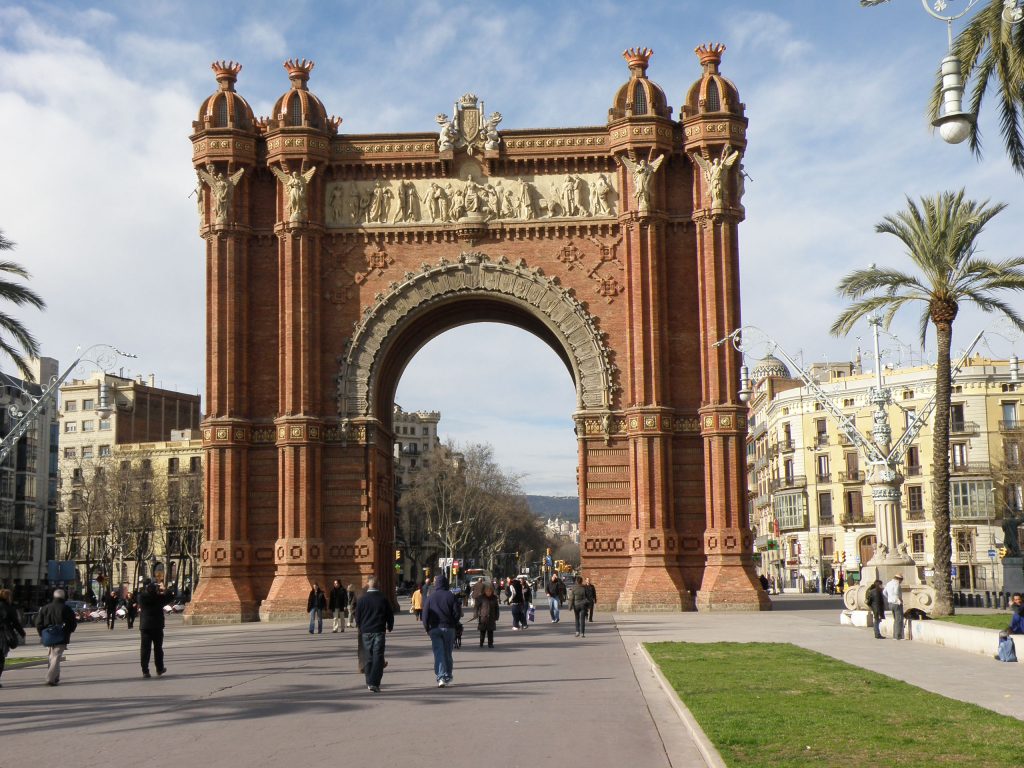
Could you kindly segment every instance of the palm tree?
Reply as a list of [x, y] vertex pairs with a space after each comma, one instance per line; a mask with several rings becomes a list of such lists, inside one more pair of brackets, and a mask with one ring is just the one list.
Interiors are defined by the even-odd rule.
[[933, 435], [934, 467], [934, 563], [937, 616], [953, 613], [951, 581], [951, 541], [949, 495], [949, 422], [951, 391], [950, 354], [953, 325], [961, 302], [973, 303], [984, 311], [1003, 315], [1024, 331], [1024, 320], [1012, 306], [994, 294], [1002, 290], [1024, 291], [1024, 256], [995, 261], [975, 256], [975, 241], [986, 224], [1006, 206], [964, 199], [964, 190], [921, 199], [920, 206], [907, 197], [908, 209], [885, 217], [875, 230], [898, 237], [920, 275], [879, 267], [853, 271], [839, 282], [838, 293], [854, 302], [840, 314], [830, 330], [834, 335], [845, 335], [865, 316], [879, 312], [886, 328], [901, 307], [914, 304], [921, 306], [920, 326], [922, 345], [930, 321], [935, 327], [937, 341], [936, 400]]
[[[972, 16], [970, 22], [957, 36], [953, 45], [953, 53], [960, 61], [965, 83], [972, 86], [968, 111], [977, 119], [990, 84], [998, 85], [1000, 128], [1011, 164], [1015, 171], [1024, 175], [1024, 24], [1008, 24], [1003, 20], [1004, 0], [990, 0], [983, 8]], [[937, 116], [941, 99], [941, 71], [937, 76], [929, 107], [929, 113], [932, 119]], [[970, 146], [976, 155], [981, 156], [981, 138], [975, 121], [970, 133]]]
[[[39, 357], [39, 347], [36, 340], [23, 323], [6, 312], [0, 311], [0, 351], [8, 356], [16, 365], [25, 379], [31, 381], [35, 378], [26, 360]], [[46, 308], [44, 300], [30, 288], [7, 279], [7, 274], [30, 280], [29, 272], [15, 262], [0, 260], [0, 303], [10, 302], [18, 306], [26, 304], [42, 309]], [[13, 250], [14, 245], [0, 230], [0, 251]], [[8, 336], [13, 337], [13, 341], [8, 340]]]

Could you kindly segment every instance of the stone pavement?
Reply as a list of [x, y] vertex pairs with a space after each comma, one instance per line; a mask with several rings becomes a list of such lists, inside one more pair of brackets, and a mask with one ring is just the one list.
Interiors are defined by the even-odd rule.
[[[388, 641], [389, 664], [379, 696], [368, 692], [355, 665], [355, 637], [351, 632], [310, 636], [303, 624], [185, 627], [172, 618], [167, 630], [167, 677], [143, 680], [138, 663], [137, 635], [120, 625], [111, 633], [100, 623], [83, 625], [71, 644], [59, 688], [46, 688], [41, 667], [6, 670], [0, 695], [0, 766], [74, 758], [72, 765], [113, 767], [136, 764], [148, 756], [174, 758], [184, 765], [257, 766], [286, 764], [317, 765], [405, 766], [410, 763], [451, 768], [486, 766], [680, 768], [706, 764], [635, 647], [642, 641], [679, 640], [691, 642], [740, 641], [791, 642], [909, 682], [926, 689], [1024, 719], [1024, 668], [918, 642], [874, 641], [870, 631], [839, 626], [840, 600], [816, 596], [775, 597], [776, 611], [758, 614], [600, 614], [585, 640], [574, 639], [571, 618], [552, 626], [542, 605], [537, 606], [538, 623], [527, 632], [511, 632], [509, 615], [503, 612], [494, 650], [479, 649], [469, 624], [463, 649], [456, 652], [455, 686], [436, 689], [428, 640], [408, 613], [401, 614]], [[31, 642], [13, 655], [37, 655], [40, 647]]]

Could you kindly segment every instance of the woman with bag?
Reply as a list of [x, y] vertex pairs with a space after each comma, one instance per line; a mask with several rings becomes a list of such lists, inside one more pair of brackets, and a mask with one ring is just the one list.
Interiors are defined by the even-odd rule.
[[486, 637], [488, 648], [494, 648], [494, 633], [500, 612], [497, 596], [491, 584], [487, 582], [480, 595], [476, 600], [474, 610], [480, 635], [480, 647], [483, 647]]
[[0, 589], [0, 677], [3, 673], [6, 657], [10, 650], [16, 648], [26, 637], [24, 629], [19, 619], [17, 611], [12, 604], [12, 594], [10, 589]]

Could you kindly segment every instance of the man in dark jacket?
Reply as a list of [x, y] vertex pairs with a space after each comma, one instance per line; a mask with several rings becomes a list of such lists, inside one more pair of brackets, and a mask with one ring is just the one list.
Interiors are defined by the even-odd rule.
[[59, 684], [60, 678], [60, 664], [62, 656], [70, 642], [70, 636], [77, 627], [77, 622], [74, 612], [65, 604], [66, 594], [63, 589], [58, 589], [53, 592], [53, 601], [37, 612], [34, 625], [43, 641], [47, 643], [47, 638], [43, 637], [45, 628], [48, 636], [51, 632], [58, 632], [64, 641], [48, 644], [49, 655], [46, 682], [48, 686], [55, 686]]
[[575, 636], [580, 637], [585, 637], [587, 616], [588, 612], [588, 600], [585, 585], [584, 587], [582, 577], [577, 577], [575, 585], [572, 588], [569, 599], [569, 608], [574, 611], [575, 623]]
[[508, 604], [510, 605], [512, 614], [512, 628], [514, 631], [521, 628], [526, 629], [527, 625], [527, 621], [524, 590], [524, 586], [521, 580], [517, 578], [510, 579], [507, 592], [508, 596]]
[[326, 598], [321, 588], [318, 583], [314, 583], [307, 600], [307, 610], [309, 614], [309, 633], [314, 634], [314, 622], [316, 625], [316, 633], [322, 633], [323, 617], [323, 613], [327, 605]]
[[588, 577], [584, 579], [584, 585], [588, 602], [588, 621], [593, 622], [594, 607], [597, 600], [597, 596], [596, 587], [591, 582], [590, 578]]
[[435, 673], [438, 687], [446, 687], [452, 683], [453, 675], [453, 664], [452, 651], [454, 644], [456, 629], [460, 622], [461, 614], [461, 602], [450, 592], [448, 581], [444, 574], [437, 574], [434, 583], [434, 588], [424, 602], [422, 622], [425, 630], [430, 636], [434, 659]]
[[879, 627], [880, 623], [884, 618], [884, 605], [885, 607], [883, 584], [881, 580], [876, 579], [866, 592], [865, 598], [872, 615], [874, 634], [875, 639], [884, 639]]
[[356, 625], [360, 634], [365, 656], [364, 672], [367, 689], [375, 693], [379, 693], [384, 668], [385, 640], [385, 632], [392, 632], [394, 624], [394, 616], [391, 603], [378, 588], [378, 579], [371, 575], [368, 579], [366, 592], [356, 601], [355, 616]]
[[566, 597], [566, 589], [565, 585], [556, 572], [552, 576], [546, 590], [549, 600], [549, 610], [552, 623], [558, 623], [560, 619], [560, 606], [565, 603]]
[[112, 590], [103, 597], [103, 607], [106, 613], [106, 620], [108, 629], [113, 630], [116, 619], [116, 613], [119, 603], [119, 599], [116, 591]]
[[165, 617], [164, 607], [171, 602], [172, 596], [164, 593], [154, 582], [147, 580], [137, 599], [139, 609], [141, 645], [140, 654], [143, 678], [150, 678], [149, 665], [151, 653], [154, 657], [157, 675], [162, 676], [166, 671], [162, 646], [164, 637]]
[[348, 590], [341, 584], [340, 580], [334, 579], [329, 599], [329, 609], [332, 613], [333, 624], [332, 629], [332, 633], [344, 632], [345, 626], [345, 617], [348, 605]]

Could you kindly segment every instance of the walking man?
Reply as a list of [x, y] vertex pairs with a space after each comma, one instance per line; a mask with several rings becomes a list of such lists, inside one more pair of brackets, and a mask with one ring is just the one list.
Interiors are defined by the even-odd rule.
[[884, 639], [879, 627], [880, 623], [884, 618], [884, 606], [885, 600], [882, 580], [876, 579], [866, 592], [866, 602], [873, 615], [873, 623], [874, 637], [877, 639]]
[[552, 623], [558, 623], [560, 619], [560, 607], [565, 601], [567, 592], [565, 585], [556, 572], [552, 576], [546, 590], [549, 597], [549, 609]]
[[588, 621], [593, 622], [594, 618], [594, 610], [597, 598], [596, 587], [591, 582], [590, 578], [588, 577], [584, 579], [584, 584], [588, 605]]
[[345, 620], [348, 604], [348, 590], [342, 586], [340, 580], [334, 579], [332, 587], [329, 602], [329, 608], [332, 612], [333, 625], [332, 628], [332, 633], [344, 632], [345, 626]]
[[365, 682], [369, 691], [379, 693], [385, 663], [384, 659], [385, 649], [385, 633], [393, 630], [394, 616], [390, 601], [379, 591], [377, 576], [369, 576], [367, 583], [367, 590], [357, 601], [355, 607], [355, 620], [363, 647]]
[[510, 579], [508, 587], [508, 604], [510, 605], [512, 614], [512, 628], [514, 631], [527, 628], [527, 620], [525, 606], [525, 599], [523, 585], [520, 579]]
[[53, 600], [36, 613], [34, 625], [49, 653], [46, 681], [47, 686], [57, 686], [60, 681], [60, 665], [62, 657], [70, 641], [70, 636], [78, 626], [74, 612], [65, 604], [66, 594], [63, 589], [56, 589], [53, 593]]
[[902, 574], [896, 574], [890, 581], [885, 584], [884, 591], [885, 599], [889, 606], [893, 617], [893, 631], [892, 635], [893, 639], [900, 640], [904, 639], [904, 617], [902, 593], [902, 584], [903, 578]]
[[314, 634], [314, 622], [316, 625], [316, 633], [322, 633], [323, 619], [323, 614], [326, 607], [326, 598], [318, 583], [314, 583], [307, 600], [307, 610], [309, 614], [309, 633]]
[[438, 687], [446, 687], [452, 683], [453, 675], [453, 663], [452, 652], [456, 631], [461, 615], [461, 604], [457, 597], [450, 592], [448, 580], [444, 574], [438, 574], [435, 579], [433, 591], [426, 598], [423, 609], [423, 627], [430, 637], [434, 659], [435, 674]]
[[108, 629], [113, 630], [116, 619], [116, 612], [118, 608], [119, 599], [115, 590], [111, 590], [103, 599], [103, 606], [106, 613], [106, 620]]
[[349, 628], [355, 628], [355, 623], [354, 619], [355, 607], [357, 602], [357, 598], [354, 585], [350, 583], [347, 588], [347, 616], [346, 623]]
[[588, 608], [586, 590], [584, 586], [582, 577], [577, 577], [569, 598], [569, 607], [574, 611], [576, 630], [575, 637], [585, 637], [585, 631]]
[[150, 678], [149, 665], [151, 654], [154, 658], [157, 676], [162, 676], [166, 671], [163, 652], [165, 617], [164, 607], [172, 600], [172, 596], [167, 594], [148, 578], [138, 597], [141, 645], [140, 650], [140, 658], [143, 678]]

